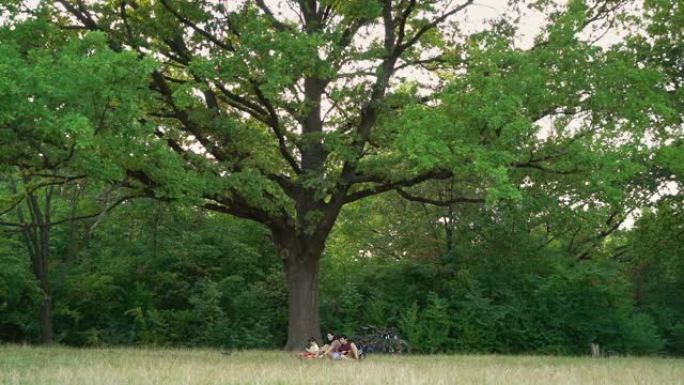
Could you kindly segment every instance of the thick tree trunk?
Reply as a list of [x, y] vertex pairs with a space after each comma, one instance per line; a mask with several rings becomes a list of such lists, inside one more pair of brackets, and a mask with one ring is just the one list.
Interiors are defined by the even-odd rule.
[[319, 265], [320, 255], [305, 253], [295, 256], [291, 255], [289, 259], [285, 261], [286, 276], [288, 287], [288, 340], [285, 347], [286, 350], [298, 350], [304, 348], [308, 339], [313, 337], [320, 341], [321, 336], [320, 329], [319, 306]]
[[315, 237], [297, 236], [294, 231], [288, 231], [284, 233], [274, 233], [276, 243], [283, 261], [288, 289], [288, 339], [284, 350], [298, 350], [304, 348], [309, 338], [315, 338], [320, 341], [321, 334], [319, 312], [319, 279], [320, 261], [323, 250], [324, 239], [313, 239]]

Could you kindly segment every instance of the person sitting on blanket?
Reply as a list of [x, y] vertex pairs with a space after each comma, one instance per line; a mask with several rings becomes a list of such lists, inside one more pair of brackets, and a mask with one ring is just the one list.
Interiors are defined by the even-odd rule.
[[348, 359], [359, 360], [359, 352], [357, 347], [355, 343], [348, 339], [346, 336], [343, 335], [339, 337], [340, 344], [339, 351], [341, 354], [341, 358]]
[[308, 346], [304, 352], [299, 353], [299, 358], [306, 359], [317, 358], [319, 355], [319, 347], [314, 337], [310, 338], [308, 342]]
[[325, 345], [321, 348], [321, 352], [320, 355], [331, 359], [340, 359], [342, 354], [338, 351], [341, 344], [338, 338], [334, 332], [327, 332], [327, 336], [329, 343]]

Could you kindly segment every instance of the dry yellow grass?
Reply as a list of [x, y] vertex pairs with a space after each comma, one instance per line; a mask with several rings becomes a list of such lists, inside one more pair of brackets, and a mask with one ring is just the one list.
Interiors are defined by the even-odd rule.
[[122, 385], [127, 384], [158, 385], [262, 384], [266, 385], [387, 384], [545, 384], [567, 385], [574, 384], [617, 384], [621, 385], [684, 384], [684, 359], [621, 357], [600, 359], [565, 357], [473, 355], [409, 356], [402, 357], [372, 356], [362, 362], [301, 361], [287, 353], [272, 351], [249, 351], [226, 355], [214, 350], [95, 349], [45, 348], [13, 346], [0, 346], [0, 385], [66, 384], [73, 385]]

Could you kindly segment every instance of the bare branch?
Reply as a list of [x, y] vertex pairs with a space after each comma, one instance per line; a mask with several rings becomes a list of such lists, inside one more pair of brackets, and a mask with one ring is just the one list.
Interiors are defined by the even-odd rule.
[[392, 15], [392, 0], [383, 0], [383, 9], [382, 13], [384, 28], [384, 45], [387, 56], [391, 56], [394, 52], [395, 46], [395, 37], [394, 25]]
[[400, 18], [398, 22], [399, 26], [399, 30], [397, 34], [397, 39], [398, 45], [402, 43], [405, 37], [405, 28], [410, 15], [415, 7], [416, 3], [416, 0], [410, 0], [408, 5], [402, 13]]
[[416, 196], [408, 193], [400, 188], [396, 188], [397, 193], [405, 199], [416, 202], [424, 203], [437, 206], [442, 206], [447, 207], [455, 203], [483, 203], [486, 201], [482, 198], [476, 198], [460, 197], [454, 198], [447, 200], [435, 200], [423, 197]]
[[264, 0], [256, 0], [257, 6], [261, 9], [271, 22], [275, 28], [279, 31], [283, 32], [284, 31], [288, 31], [293, 32], [292, 28], [278, 20], [267, 5], [265, 4]]
[[273, 105], [263, 93], [257, 83], [252, 84], [261, 103], [265, 105], [269, 113], [270, 118], [269, 121], [269, 125], [277, 139], [279, 144], [279, 150], [284, 159], [289, 163], [291, 167], [297, 174], [301, 174], [302, 170], [293, 155], [287, 147], [283, 131], [279, 119], [278, 115]]
[[191, 21], [185, 17], [180, 14], [170, 6], [167, 0], [160, 0], [163, 6], [177, 19], [182, 23], [187, 26], [191, 28], [198, 33], [206, 38], [217, 46], [227, 51], [234, 52], [235, 48], [229, 43], [223, 42], [217, 37], [205, 30], [201, 28]]
[[369, 175], [363, 176], [356, 176], [353, 183], [373, 182], [378, 184], [375, 186], [371, 187], [348, 194], [342, 200], [345, 204], [370, 196], [375, 195], [400, 188], [413, 186], [432, 179], [447, 179], [453, 176], [450, 170], [435, 169], [413, 177], [397, 181], [387, 182], [383, 181], [382, 177]]
[[426, 33], [437, 26], [444, 21], [449, 17], [459, 12], [472, 4], [473, 4], [474, 0], [467, 0], [466, 2], [446, 12], [435, 19], [431, 22], [425, 25], [420, 28], [404, 43], [397, 46], [397, 49], [402, 52], [411, 47]]
[[286, 227], [288, 217], [277, 217], [268, 211], [251, 206], [242, 198], [235, 194], [231, 199], [223, 197], [207, 197], [208, 201], [204, 203], [202, 207], [213, 211], [225, 213], [241, 218], [256, 221], [263, 224], [272, 229], [276, 228], [280, 229]]
[[543, 172], [547, 173], [563, 175], [568, 175], [577, 174], [588, 170], [577, 169], [567, 170], [559, 170], [546, 167], [535, 163], [531, 161], [527, 162], [513, 164], [513, 167], [518, 168], [529, 168], [536, 169]]
[[[71, 217], [60, 220], [52, 223], [52, 225], [59, 225], [63, 223], [71, 221], [75, 221], [89, 219], [97, 217], [102, 217], [116, 207], [125, 202], [132, 199], [137, 198], [142, 198], [147, 196], [135, 195], [127, 195], [121, 197], [115, 201], [111, 204], [107, 205], [104, 210], [94, 213], [75, 217], [71, 218]], [[102, 219], [98, 219], [94, 226], [91, 227], [91, 232], [97, 223], [98, 224]]]
[[0, 226], [15, 227], [23, 228], [25, 225], [23, 224], [15, 223], [0, 221]]
[[399, 65], [394, 69], [397, 71], [408, 67], [417, 66], [423, 66], [426, 64], [442, 64], [447, 63], [447, 60], [441, 55], [429, 58], [409, 61], [406, 61]]
[[65, 7], [66, 10], [73, 15], [89, 29], [92, 30], [101, 30], [97, 24], [88, 13], [87, 13], [83, 3], [81, 1], [77, 1], [78, 8], [73, 4], [67, 0], [57, 0], [58, 3]]
[[236, 94], [230, 91], [223, 85], [219, 83], [213, 83], [221, 92], [224, 95], [231, 101], [230, 105], [235, 107], [239, 109], [244, 112], [246, 112], [252, 116], [265, 123], [267, 122], [267, 118], [268, 112], [261, 106], [257, 104], [242, 96]]
[[154, 71], [153, 74], [154, 83], [157, 89], [164, 97], [169, 106], [173, 109], [173, 114], [182, 124], [184, 128], [194, 136], [203, 147], [219, 161], [227, 161], [227, 156], [217, 146], [203, 135], [200, 129], [190, 118], [187, 112], [176, 105], [173, 99], [173, 92], [168, 85], [162, 74], [158, 71]]

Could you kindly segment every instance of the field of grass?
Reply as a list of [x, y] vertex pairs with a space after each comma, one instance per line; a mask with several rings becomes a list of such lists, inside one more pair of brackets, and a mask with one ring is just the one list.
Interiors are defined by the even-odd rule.
[[337, 384], [351, 385], [364, 384], [552, 384], [560, 385], [571, 384], [684, 384], [684, 359], [622, 357], [598, 358], [528, 356], [466, 355], [416, 356], [395, 357], [375, 355], [359, 363], [321, 360], [301, 361], [287, 353], [274, 351], [246, 351], [227, 355], [215, 350], [94, 349], [46, 348], [15, 346], [0, 346], [0, 385], [27, 385], [49, 384], [90, 385], [156, 384], [163, 385], [256, 384], [281, 385], [308, 384], [312, 385]]

